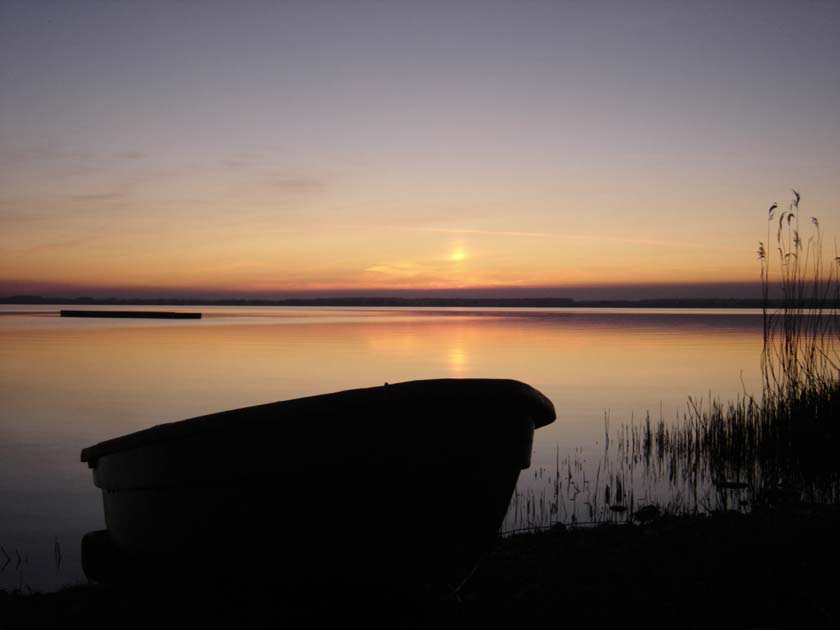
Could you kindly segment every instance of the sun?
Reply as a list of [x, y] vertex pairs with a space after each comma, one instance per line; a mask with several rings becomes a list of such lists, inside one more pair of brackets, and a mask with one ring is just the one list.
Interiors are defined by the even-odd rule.
[[462, 246], [456, 246], [449, 255], [449, 259], [454, 262], [458, 262], [463, 261], [467, 258], [467, 254]]

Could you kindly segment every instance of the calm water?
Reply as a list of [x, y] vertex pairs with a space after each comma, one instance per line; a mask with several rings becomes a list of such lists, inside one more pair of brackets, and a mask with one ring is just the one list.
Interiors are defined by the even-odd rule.
[[0, 306], [0, 586], [48, 590], [81, 580], [79, 541], [84, 532], [104, 527], [100, 496], [78, 454], [84, 446], [155, 424], [231, 408], [382, 383], [435, 377], [501, 377], [518, 379], [537, 387], [555, 403], [559, 420], [537, 433], [532, 470], [520, 476], [520, 491], [525, 494], [541, 468], [554, 471], [560, 458], [593, 463], [603, 448], [605, 412], [613, 425], [642, 417], [648, 409], [656, 418], [676, 419], [688, 396], [732, 398], [743, 391], [757, 391], [762, 332], [760, 311], [681, 310], [298, 308], [200, 307], [205, 319], [194, 321], [59, 319], [58, 307]]

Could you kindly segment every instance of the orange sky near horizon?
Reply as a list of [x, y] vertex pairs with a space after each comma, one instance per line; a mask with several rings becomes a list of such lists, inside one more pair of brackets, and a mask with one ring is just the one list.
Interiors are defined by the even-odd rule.
[[329, 225], [295, 229], [254, 229], [245, 224], [225, 228], [213, 226], [173, 228], [170, 234], [137, 232], [75, 239], [57, 234], [48, 242], [22, 246], [5, 270], [12, 278], [72, 285], [140, 287], [153, 286], [171, 290], [197, 288], [263, 293], [302, 290], [314, 291], [369, 288], [373, 290], [559, 286], [589, 286], [614, 283], [685, 283], [747, 281], [756, 279], [758, 268], [753, 251], [740, 251], [733, 245], [704, 246], [702, 242], [628, 237], [424, 226], [369, 226]]
[[[620, 214], [605, 225], [592, 207], [593, 218], [578, 218], [564, 231], [563, 209], [556, 209], [562, 219], [536, 221], [524, 211], [519, 220], [508, 216], [476, 217], [468, 227], [455, 211], [451, 222], [438, 215], [439, 225], [413, 223], [399, 218], [423, 215], [419, 201], [395, 216], [393, 224], [306, 220], [274, 221], [259, 202], [242, 196], [236, 201], [213, 201], [214, 212], [201, 211], [202, 216], [165, 209], [172, 203], [139, 193], [119, 199], [119, 220], [107, 217], [114, 207], [112, 200], [85, 200], [75, 213], [62, 213], [59, 200], [50, 220], [22, 220], [0, 235], [4, 258], [0, 287], [14, 285], [18, 294], [28, 283], [35, 289], [44, 284], [76, 290], [118, 287], [194, 294], [209, 291], [264, 295], [298, 291], [367, 290], [373, 291], [475, 288], [568, 287], [625, 284], [676, 284], [748, 282], [757, 280], [760, 268], [755, 253], [758, 239], [764, 240], [764, 208], [752, 213], [751, 220], [727, 226], [717, 222], [680, 219], [678, 224], [655, 226], [641, 219], [638, 226], [623, 224]], [[297, 202], [310, 207], [340, 203], [340, 193], [319, 192]], [[365, 217], [366, 209], [362, 200], [359, 207], [342, 212], [347, 218]], [[279, 195], [277, 204], [295, 204]], [[226, 202], [238, 210], [226, 212]], [[642, 207], [628, 217], [646, 212]], [[658, 204], [649, 202], [647, 213]], [[735, 202], [746, 206], [748, 198]]]

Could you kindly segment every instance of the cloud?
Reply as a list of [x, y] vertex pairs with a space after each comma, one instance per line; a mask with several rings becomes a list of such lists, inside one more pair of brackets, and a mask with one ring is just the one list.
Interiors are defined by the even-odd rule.
[[92, 156], [90, 153], [60, 149], [48, 144], [40, 144], [42, 145], [16, 146], [6, 148], [0, 152], [0, 164], [11, 166], [25, 164], [33, 162], [71, 160], [75, 162], [80, 161], [89, 160]]
[[128, 151], [121, 152], [114, 154], [114, 157], [125, 160], [138, 160], [142, 159], [146, 157], [144, 153], [137, 151], [130, 150]]
[[[40, 212], [29, 212], [13, 210], [8, 211], [4, 209], [5, 203], [0, 202], [0, 222], [7, 225], [12, 224], [24, 224], [49, 220], [49, 217]], [[11, 207], [11, 203], [7, 205]]]
[[401, 259], [403, 260], [378, 262], [363, 269], [361, 275], [354, 280], [362, 285], [366, 282], [379, 286], [407, 286], [424, 287], [463, 286], [473, 284], [494, 283], [497, 279], [488, 270], [481, 270], [462, 264], [463, 260], [447, 254], [441, 257], [413, 260]]
[[555, 238], [559, 235], [543, 232], [516, 231], [496, 230], [489, 230], [462, 228], [429, 227], [425, 226], [384, 226], [388, 229], [403, 231], [443, 233], [450, 234], [469, 234], [493, 236], [509, 236], [539, 238]]
[[71, 199], [79, 201], [114, 201], [123, 199], [126, 194], [119, 192], [105, 192], [103, 193], [92, 193], [68, 195]]
[[221, 160], [221, 165], [227, 168], [238, 168], [246, 166], [253, 166], [264, 161], [263, 154], [252, 152], [240, 152]]
[[282, 176], [271, 179], [271, 184], [288, 192], [295, 193], [301, 193], [316, 192], [322, 190], [326, 185], [325, 181], [319, 178], [313, 177], [298, 177]]
[[393, 278], [410, 278], [425, 274], [432, 270], [429, 266], [410, 261], [399, 261], [383, 264], [379, 264], [368, 267], [364, 270], [367, 273], [381, 274]]
[[466, 234], [473, 235], [497, 237], [501, 236], [531, 238], [567, 240], [584, 240], [669, 247], [682, 248], [699, 248], [705, 246], [701, 243], [688, 241], [675, 241], [663, 239], [639, 239], [605, 235], [595, 235], [543, 232], [496, 230], [421, 226], [384, 226], [385, 229], [401, 231], [442, 233], [462, 235]]
[[28, 253], [33, 253], [46, 251], [73, 247], [85, 243], [87, 243], [92, 239], [88, 238], [77, 238], [58, 241], [54, 241], [39, 243], [23, 249], [18, 252], [23, 254]]

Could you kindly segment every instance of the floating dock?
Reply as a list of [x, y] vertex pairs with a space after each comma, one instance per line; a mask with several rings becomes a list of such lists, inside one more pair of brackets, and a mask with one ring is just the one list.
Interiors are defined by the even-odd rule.
[[169, 311], [128, 311], [106, 310], [60, 310], [60, 317], [81, 317], [104, 318], [135, 318], [158, 319], [202, 319], [202, 313], [175, 312]]

